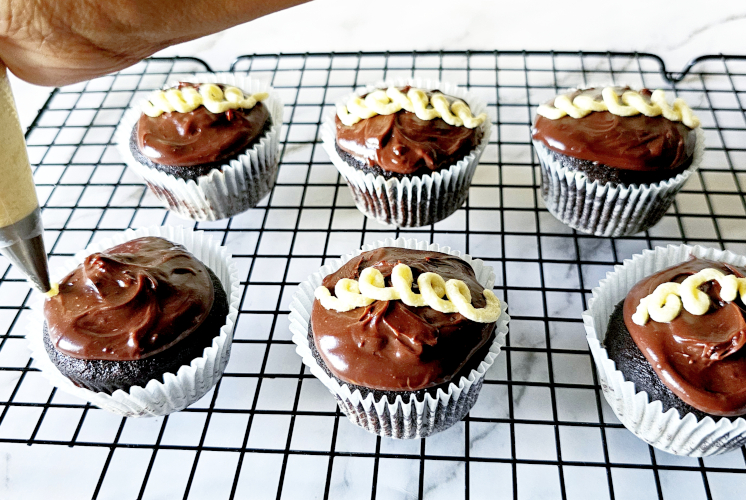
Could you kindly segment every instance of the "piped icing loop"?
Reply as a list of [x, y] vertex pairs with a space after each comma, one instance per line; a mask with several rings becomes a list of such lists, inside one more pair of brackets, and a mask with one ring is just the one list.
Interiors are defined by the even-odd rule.
[[681, 312], [682, 308], [694, 315], [699, 316], [706, 314], [711, 306], [710, 296], [698, 288], [703, 284], [710, 281], [717, 282], [720, 286], [720, 298], [726, 302], [733, 302], [739, 295], [742, 299], [746, 298], [746, 278], [739, 278], [732, 274], [726, 275], [717, 269], [707, 268], [687, 277], [682, 283], [669, 282], [660, 284], [651, 294], [641, 299], [632, 319], [635, 324], [642, 326], [646, 324], [649, 319], [662, 323], [668, 323], [674, 320]]
[[577, 119], [582, 118], [593, 112], [606, 111], [618, 116], [634, 116], [640, 114], [650, 117], [662, 116], [670, 121], [679, 122], [692, 129], [700, 127], [700, 121], [682, 98], [675, 99], [672, 107], [668, 102], [664, 91], [660, 89], [654, 90], [648, 99], [642, 92], [616, 87], [605, 87], [599, 93], [597, 89], [582, 90], [560, 95], [555, 98], [552, 104], [541, 104], [537, 110], [538, 114], [551, 120], [555, 120], [568, 115]]
[[340, 103], [337, 107], [337, 116], [344, 125], [351, 126], [360, 121], [378, 115], [390, 115], [403, 109], [413, 113], [420, 119], [428, 121], [441, 117], [448, 125], [472, 129], [482, 124], [487, 118], [486, 112], [474, 117], [470, 108], [464, 101], [456, 99], [452, 102], [440, 92], [435, 92], [430, 97], [424, 89], [410, 88], [405, 94], [396, 87], [372, 91], [363, 98], [356, 96], [351, 98], [346, 105]]
[[358, 282], [351, 279], [344, 278], [339, 280], [335, 286], [335, 293], [336, 297], [331, 295], [329, 291], [326, 287], [318, 287], [315, 291], [315, 296], [326, 309], [333, 309], [339, 312], [345, 312], [359, 307], [363, 307], [373, 303], [375, 299], [369, 298], [361, 295]]
[[[412, 291], [411, 287], [414, 280], [412, 272], [408, 265], [397, 264], [392, 272], [391, 279], [395, 289], [399, 292], [401, 300], [407, 305], [413, 307], [423, 307], [427, 305], [425, 297]], [[444, 287], [440, 292], [441, 297], [445, 292]]]
[[374, 300], [385, 301], [396, 300], [400, 300], [400, 293], [395, 287], [386, 287], [383, 276], [378, 269], [368, 267], [362, 271], [359, 278], [360, 293]]
[[149, 99], [142, 104], [142, 112], [149, 117], [157, 117], [166, 112], [187, 113], [193, 111], [201, 105], [213, 113], [222, 113], [230, 109], [251, 109], [259, 102], [268, 98], [269, 94], [265, 92], [256, 93], [251, 95], [245, 95], [241, 89], [231, 86], [225, 86], [209, 83], [199, 84], [198, 88], [191, 86], [186, 86], [182, 88], [173, 88], [154, 92]]
[[429, 306], [438, 311], [445, 313], [453, 313], [458, 312], [458, 308], [454, 302], [449, 300], [443, 300], [441, 297], [446, 293], [440, 293], [441, 288], [447, 292], [447, 284], [441, 276], [435, 273], [430, 272], [422, 273], [418, 278], [418, 287]]
[[[451, 279], [446, 282], [439, 274], [430, 272], [420, 274], [417, 280], [420, 295], [412, 291], [413, 275], [410, 267], [404, 264], [398, 264], [392, 269], [391, 280], [393, 286], [386, 288], [383, 276], [379, 270], [373, 267], [368, 267], [361, 272], [359, 282], [351, 279], [340, 279], [335, 286], [335, 298], [325, 286], [319, 286], [315, 291], [315, 296], [324, 308], [344, 312], [360, 307], [366, 306], [377, 300], [382, 301], [402, 300], [405, 304], [414, 307], [428, 306], [442, 313], [459, 313], [470, 320], [482, 323], [490, 323], [496, 321], [501, 312], [500, 302], [491, 290], [484, 290], [483, 294], [487, 303], [484, 308], [475, 308], [471, 303], [471, 294], [466, 284], [462, 280]], [[444, 294], [448, 300], [443, 299]]]

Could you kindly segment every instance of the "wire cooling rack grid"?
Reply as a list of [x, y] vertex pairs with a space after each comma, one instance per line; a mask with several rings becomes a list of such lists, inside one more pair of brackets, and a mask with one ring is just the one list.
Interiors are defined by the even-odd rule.
[[[126, 106], [174, 76], [210, 69], [196, 59], [149, 60], [117, 74], [55, 91], [30, 128], [27, 138], [44, 217], [51, 266], [92, 242], [127, 228], [157, 224], [181, 224], [204, 230], [228, 246], [238, 262], [245, 285], [233, 352], [226, 374], [216, 388], [190, 409], [162, 418], [124, 420], [53, 389], [35, 369], [24, 340], [30, 292], [20, 273], [3, 261], [0, 273], [0, 490], [3, 498], [305, 498], [444, 498], [733, 499], [746, 497], [746, 451], [705, 459], [680, 458], [653, 450], [622, 427], [602, 398], [579, 318], [593, 287], [614, 265], [645, 248], [672, 243], [700, 243], [746, 254], [746, 63], [742, 58], [709, 56], [687, 70], [688, 75], [666, 73], [659, 58], [651, 55], [559, 53], [443, 52], [275, 55], [239, 57], [231, 70], [271, 81], [286, 103], [281, 165], [275, 189], [259, 207], [225, 222], [195, 223], [177, 218], [158, 206], [135, 175], [126, 170], [111, 139]], [[477, 405], [463, 422], [427, 440], [403, 442], [377, 438], [348, 423], [322, 385], [304, 370], [290, 340], [287, 309], [296, 285], [325, 261], [381, 238], [414, 237], [452, 246], [490, 262], [497, 274], [496, 292], [508, 301], [513, 319], [507, 347], [488, 376]], [[538, 189], [539, 173], [529, 140], [529, 124], [536, 106], [564, 87], [610, 82], [669, 88], [668, 78], [681, 81], [673, 88], [696, 109], [708, 137], [704, 168], [686, 185], [662, 223], [635, 237], [608, 239], [580, 235], [559, 223], [544, 209]], [[337, 98], [366, 83], [411, 74], [442, 79], [466, 86], [489, 103], [489, 114], [496, 126], [473, 183], [467, 204], [447, 220], [419, 230], [395, 230], [365, 219], [355, 208], [350, 193], [317, 141], [320, 120]]]

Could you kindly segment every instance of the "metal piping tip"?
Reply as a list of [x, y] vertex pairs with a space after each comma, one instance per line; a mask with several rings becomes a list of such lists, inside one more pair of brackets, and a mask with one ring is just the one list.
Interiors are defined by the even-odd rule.
[[47, 292], [51, 289], [48, 266], [43, 238], [42, 234], [28, 239], [19, 241], [9, 246], [0, 248], [0, 252], [24, 273], [37, 289], [43, 293]]

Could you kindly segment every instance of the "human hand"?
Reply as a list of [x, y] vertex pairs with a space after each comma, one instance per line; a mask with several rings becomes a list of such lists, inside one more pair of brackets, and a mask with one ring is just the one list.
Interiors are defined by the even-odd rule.
[[59, 86], [90, 79], [125, 68], [166, 47], [210, 34], [307, 1], [300, 0], [44, 0], [0, 0], [0, 58], [15, 75], [29, 82], [40, 85]]

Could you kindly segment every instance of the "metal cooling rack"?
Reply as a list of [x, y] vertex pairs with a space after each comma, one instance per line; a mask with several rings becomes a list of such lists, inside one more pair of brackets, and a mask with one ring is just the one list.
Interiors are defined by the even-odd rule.
[[[705, 459], [679, 458], [653, 450], [620, 426], [601, 395], [580, 318], [591, 290], [611, 267], [645, 248], [683, 241], [746, 253], [746, 60], [735, 56], [705, 56], [679, 73], [668, 73], [660, 58], [649, 54], [530, 52], [440, 52], [258, 55], [238, 58], [230, 70], [269, 80], [286, 102], [281, 164], [275, 189], [259, 207], [225, 222], [199, 223], [181, 220], [160, 207], [133, 173], [126, 170], [111, 140], [125, 107], [172, 77], [211, 68], [194, 58], [151, 59], [115, 75], [55, 90], [28, 131], [27, 140], [41, 202], [51, 265], [93, 242], [129, 227], [177, 223], [204, 230], [228, 246], [239, 263], [245, 288], [231, 361], [219, 385], [190, 409], [162, 418], [125, 420], [54, 390], [34, 368], [24, 340], [30, 292], [20, 273], [3, 261], [0, 270], [0, 463], [2, 498], [379, 498], [560, 498], [625, 499], [629, 498], [730, 499], [746, 497], [746, 451]], [[427, 440], [403, 442], [377, 438], [348, 423], [322, 385], [304, 370], [290, 340], [287, 315], [295, 285], [325, 262], [370, 241], [397, 236], [414, 237], [452, 246], [490, 262], [498, 277], [495, 289], [510, 305], [512, 320], [507, 347], [489, 373], [477, 405], [462, 423]], [[540, 177], [529, 139], [529, 125], [536, 106], [562, 89], [596, 82], [672, 88], [697, 110], [708, 138], [704, 168], [689, 181], [662, 222], [647, 232], [628, 238], [608, 239], [580, 235], [559, 223], [544, 209], [538, 187]], [[396, 230], [367, 220], [356, 210], [348, 190], [317, 141], [320, 120], [338, 97], [372, 81], [411, 74], [451, 81], [468, 87], [488, 102], [495, 131], [475, 176], [467, 204], [447, 220], [420, 230]]]

